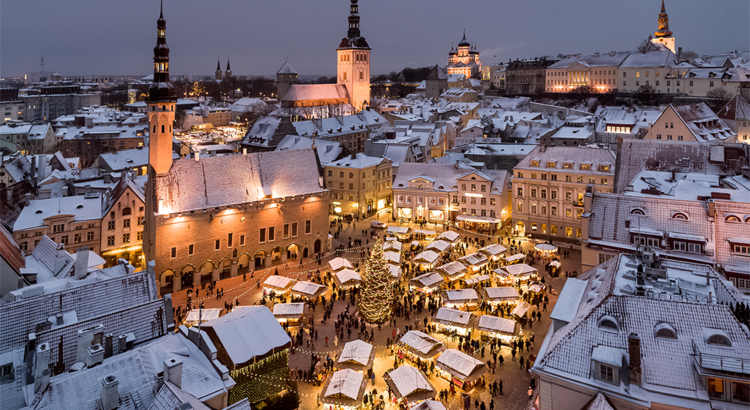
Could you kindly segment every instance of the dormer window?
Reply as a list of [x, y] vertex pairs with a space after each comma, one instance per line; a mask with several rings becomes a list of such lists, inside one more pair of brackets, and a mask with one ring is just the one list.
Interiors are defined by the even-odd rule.
[[603, 345], [599, 345], [593, 349], [591, 357], [594, 374], [594, 378], [601, 381], [618, 386], [620, 383], [620, 372], [624, 364], [624, 355], [622, 350]]
[[563, 169], [573, 169], [574, 165], [574, 163], [572, 162], [565, 162], [563, 166]]
[[668, 339], [672, 339], [677, 340], [677, 334], [674, 328], [670, 325], [666, 323], [660, 323], [655, 327], [654, 336], [657, 338]]
[[674, 212], [672, 216], [672, 219], [683, 220], [689, 220], [688, 216], [684, 213], [678, 212]]
[[548, 161], [547, 164], [547, 168], [556, 168], [556, 162], [554, 161]]
[[539, 167], [539, 161], [537, 160], [533, 160], [535, 161], [531, 161], [531, 166], [534, 167]]
[[738, 216], [734, 215], [729, 215], [725, 217], [725, 222], [727, 222], [740, 223], [741, 221]]
[[591, 170], [591, 164], [581, 164], [581, 170], [585, 170], [586, 171]]
[[727, 347], [731, 347], [732, 345], [731, 341], [726, 335], [719, 333], [710, 334], [706, 340], [706, 343], [710, 345], [720, 346]]
[[636, 209], [632, 209], [630, 213], [632, 214], [630, 215], [636, 215], [645, 216], [645, 212], [641, 209], [639, 208], [634, 208]]
[[611, 316], [605, 315], [600, 320], [598, 326], [600, 330], [619, 333], [620, 330], [618, 322], [615, 318]]
[[611, 166], [608, 164], [601, 164], [599, 167], [599, 172], [610, 172], [610, 170]]

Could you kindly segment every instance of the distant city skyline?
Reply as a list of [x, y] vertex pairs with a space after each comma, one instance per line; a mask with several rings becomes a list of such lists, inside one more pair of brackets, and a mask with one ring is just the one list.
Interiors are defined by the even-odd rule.
[[[439, 0], [426, 1], [360, 0], [361, 30], [372, 49], [372, 75], [385, 74], [405, 68], [447, 64], [450, 47], [459, 42], [465, 27], [468, 40], [476, 45], [483, 65], [505, 62], [511, 59], [549, 55], [633, 50], [656, 29], [661, 0], [632, 0], [626, 4], [593, 0], [580, 0], [572, 4], [551, 0], [516, 2], [473, 0], [460, 4]], [[165, 0], [164, 6], [173, 75], [212, 76], [218, 58], [224, 70], [228, 59], [235, 75], [273, 75], [287, 58], [302, 76], [336, 75], [335, 47], [346, 34], [349, 0], [320, 0], [313, 2], [286, 0], [225, 0], [209, 2], [204, 0]], [[153, 34], [159, 9], [159, 0], [135, 0], [117, 3], [83, 0], [62, 3], [50, 0], [37, 0], [33, 2], [4, 2], [0, 16], [0, 77], [20, 77], [27, 72], [39, 70], [41, 55], [45, 56], [45, 71], [66, 75], [148, 75], [151, 71], [151, 51], [154, 45]], [[666, 0], [666, 7], [678, 47], [704, 55], [750, 48], [750, 4], [745, 0], [724, 0], [718, 5], [702, 0]]]

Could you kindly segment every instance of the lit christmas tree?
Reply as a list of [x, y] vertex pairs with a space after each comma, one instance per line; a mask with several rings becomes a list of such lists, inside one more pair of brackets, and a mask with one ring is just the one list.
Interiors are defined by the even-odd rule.
[[384, 257], [382, 246], [382, 242], [378, 241], [374, 245], [369, 259], [366, 264], [360, 298], [358, 306], [360, 313], [365, 320], [370, 323], [382, 323], [390, 319], [392, 314], [394, 298], [393, 279], [390, 273], [388, 265]]

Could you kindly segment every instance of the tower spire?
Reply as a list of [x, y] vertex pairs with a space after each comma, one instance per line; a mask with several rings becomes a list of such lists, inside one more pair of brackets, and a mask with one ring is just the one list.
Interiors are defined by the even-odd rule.
[[217, 70], [221, 70], [220, 65], [220, 59], [217, 59]]
[[154, 52], [154, 70], [153, 81], [149, 91], [149, 100], [153, 102], [171, 101], [175, 100], [175, 92], [172, 86], [169, 82], [169, 48], [166, 42], [166, 22], [163, 16], [163, 1], [160, 4], [160, 15], [157, 21], [157, 43], [153, 50]]
[[160, 19], [163, 19], [163, 0], [160, 0]]
[[665, 5], [664, 0], [662, 0], [661, 9], [661, 13], [666, 13], [665, 9]]

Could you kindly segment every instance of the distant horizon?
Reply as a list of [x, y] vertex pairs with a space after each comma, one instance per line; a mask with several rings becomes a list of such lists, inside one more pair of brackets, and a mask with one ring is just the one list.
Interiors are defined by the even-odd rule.
[[[372, 48], [372, 73], [387, 74], [408, 67], [415, 68], [447, 64], [449, 50], [459, 41], [465, 27], [467, 40], [476, 45], [482, 65], [493, 65], [511, 60], [562, 54], [592, 54], [596, 52], [631, 51], [656, 30], [661, 0], [632, 0], [626, 4], [588, 0], [579, 0], [575, 6], [551, 0], [515, 3], [492, 0], [471, 0], [454, 12], [455, 4], [444, 0], [376, 1], [360, 0], [361, 32]], [[336, 75], [335, 49], [347, 30], [348, 0], [320, 0], [316, 2], [300, 2], [292, 0], [223, 0], [218, 7], [203, 0], [164, 0], [164, 13], [173, 74], [208, 72], [189, 76], [211, 77], [218, 58], [224, 70], [228, 59], [237, 76], [273, 76], [286, 59], [302, 74], [316, 71], [328, 77]], [[38, 0], [34, 2], [5, 2], [0, 17], [0, 77], [22, 77], [26, 73], [40, 70], [40, 57], [45, 56], [45, 71], [70, 76], [104, 75], [121, 76], [125, 72], [150, 72], [159, 8], [159, 0], [131, 0], [127, 5], [90, 0], [62, 3], [51, 0]], [[666, 9], [677, 46], [700, 55], [717, 54], [750, 48], [750, 4], [745, 0], [724, 0], [718, 5], [702, 0], [666, 0]]]

